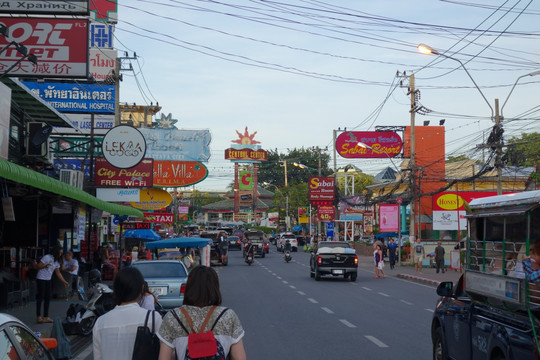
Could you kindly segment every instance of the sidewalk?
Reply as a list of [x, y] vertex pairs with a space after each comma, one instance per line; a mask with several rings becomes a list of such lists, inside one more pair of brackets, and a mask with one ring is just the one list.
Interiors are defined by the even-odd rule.
[[[402, 278], [407, 280], [426, 284], [435, 287], [437, 287], [440, 282], [447, 281], [451, 281], [455, 284], [459, 279], [461, 275], [460, 271], [446, 269], [445, 273], [436, 273], [436, 269], [425, 267], [422, 269], [422, 273], [416, 273], [414, 266], [404, 263], [400, 266], [396, 263], [395, 268], [390, 270], [390, 264], [387, 258], [385, 258], [385, 266], [384, 271], [387, 276], [392, 276]], [[360, 268], [374, 272], [373, 258], [370, 256], [366, 256], [358, 255], [359, 267]]]

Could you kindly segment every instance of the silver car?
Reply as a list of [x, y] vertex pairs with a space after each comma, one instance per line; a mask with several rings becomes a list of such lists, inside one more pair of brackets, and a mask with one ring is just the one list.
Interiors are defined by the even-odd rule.
[[54, 356], [48, 350], [58, 347], [56, 339], [39, 339], [32, 330], [18, 319], [8, 314], [0, 313], [0, 354], [2, 354], [2, 359], [43, 359], [54, 360]]
[[171, 309], [181, 306], [183, 302], [188, 273], [187, 269], [181, 261], [177, 260], [153, 260], [149, 261], [137, 261], [131, 265], [140, 270], [145, 280], [148, 283], [150, 291], [158, 297], [159, 302], [164, 309]]

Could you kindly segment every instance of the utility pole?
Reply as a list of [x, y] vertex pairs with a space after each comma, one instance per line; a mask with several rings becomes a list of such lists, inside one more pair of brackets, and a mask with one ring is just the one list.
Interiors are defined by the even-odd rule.
[[497, 172], [497, 194], [502, 196], [502, 166], [503, 168], [502, 159], [502, 148], [503, 144], [502, 133], [502, 128], [501, 123], [502, 117], [499, 113], [499, 99], [495, 98], [495, 119], [496, 137], [497, 135], [496, 144], [496, 157], [495, 164]]
[[115, 88], [115, 125], [120, 125], [121, 115], [119, 104], [120, 102], [120, 82], [122, 79], [121, 71], [134, 71], [130, 63], [129, 68], [125, 69], [122, 68], [122, 60], [133, 60], [137, 59], [136, 53], [134, 53], [133, 57], [129, 57], [126, 52], [124, 57], [117, 57], [115, 60], [115, 67], [113, 77]]
[[328, 146], [323, 149], [319, 148], [321, 147], [315, 146], [317, 147], [312, 147], [312, 151], [317, 152], [318, 156], [318, 175], [319, 177], [322, 176], [322, 151], [326, 151], [328, 150]]

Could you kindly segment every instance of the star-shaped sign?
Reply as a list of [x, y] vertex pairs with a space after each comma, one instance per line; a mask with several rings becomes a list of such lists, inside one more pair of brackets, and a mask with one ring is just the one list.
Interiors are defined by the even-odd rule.
[[166, 129], [173, 129], [177, 128], [173, 125], [179, 121], [175, 119], [172, 119], [172, 114], [170, 113], [167, 115], [161, 114], [161, 119], [156, 119], [157, 124], [155, 128]]

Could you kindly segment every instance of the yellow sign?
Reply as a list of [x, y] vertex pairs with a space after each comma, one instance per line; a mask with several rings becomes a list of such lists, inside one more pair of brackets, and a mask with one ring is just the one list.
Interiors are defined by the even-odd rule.
[[166, 191], [161, 189], [153, 188], [146, 189], [141, 189], [139, 202], [131, 202], [130, 204], [134, 207], [138, 209], [145, 210], [157, 210], [162, 209], [168, 206], [172, 201], [172, 196]]
[[298, 221], [299, 223], [303, 223], [307, 224], [309, 221], [309, 217], [306, 215], [303, 215], [299, 216], [299, 221]]
[[464, 201], [461, 197], [456, 194], [447, 194], [440, 196], [436, 201], [438, 206], [442, 209], [447, 210], [456, 210], [462, 207], [464, 203]]

